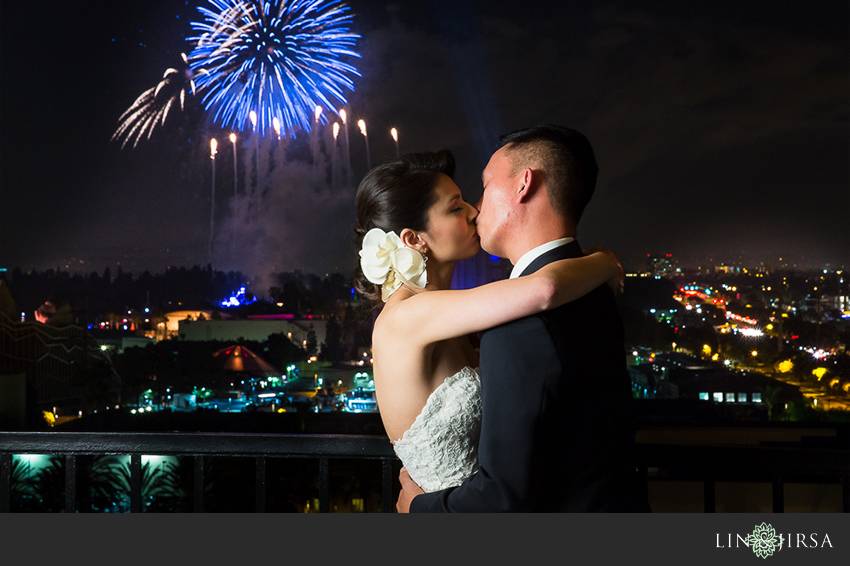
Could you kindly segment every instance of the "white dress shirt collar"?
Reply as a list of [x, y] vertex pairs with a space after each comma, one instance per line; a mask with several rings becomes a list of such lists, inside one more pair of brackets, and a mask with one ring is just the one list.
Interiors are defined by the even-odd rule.
[[534, 248], [522, 255], [512, 269], [510, 276], [511, 279], [519, 277], [526, 268], [536, 259], [551, 250], [574, 241], [574, 237], [565, 237], [545, 243]]

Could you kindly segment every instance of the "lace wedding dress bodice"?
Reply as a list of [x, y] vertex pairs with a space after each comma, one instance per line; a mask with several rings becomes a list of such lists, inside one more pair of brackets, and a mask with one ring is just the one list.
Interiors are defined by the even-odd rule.
[[481, 415], [480, 382], [478, 370], [467, 366], [448, 378], [433, 391], [410, 427], [400, 438], [392, 443], [396, 454], [414, 481], [427, 493], [459, 485], [478, 470], [477, 447], [479, 439]]

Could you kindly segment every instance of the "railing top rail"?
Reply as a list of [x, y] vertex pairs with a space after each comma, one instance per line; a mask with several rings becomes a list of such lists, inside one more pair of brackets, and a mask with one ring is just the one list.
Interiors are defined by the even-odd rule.
[[724, 471], [737, 470], [742, 472], [769, 471], [779, 474], [811, 472], [815, 473], [850, 474], [850, 448], [797, 445], [744, 445], [718, 444], [696, 445], [641, 443], [637, 445], [637, 460], [647, 465], [689, 469], [701, 469], [707, 471]]
[[163, 455], [287, 456], [338, 457], [394, 457], [394, 452], [386, 437], [372, 435], [238, 433], [156, 432], [0, 432], [0, 451], [16, 453], [75, 454], [126, 454], [137, 453]]
[[[115, 454], [256, 456], [384, 458], [394, 458], [393, 448], [384, 436], [371, 435], [242, 433], [158, 432], [0, 432], [0, 452], [12, 453], [71, 454]], [[695, 445], [656, 443], [639, 443], [636, 450], [638, 463], [688, 468], [725, 469], [731, 467], [747, 470], [801, 471], [850, 474], [850, 449], [840, 447], [796, 445], [762, 445], [754, 446], [721, 444]]]
[[820, 421], [812, 422], [790, 421], [750, 421], [717, 419], [708, 421], [695, 418], [689, 419], [684, 418], [672, 419], [660, 419], [649, 416], [639, 416], [636, 425], [636, 429], [663, 429], [683, 427], [697, 429], [731, 428], [744, 429], [775, 429], [788, 430], [811, 429], [831, 429], [837, 432], [850, 431], [850, 422], [838, 422]]

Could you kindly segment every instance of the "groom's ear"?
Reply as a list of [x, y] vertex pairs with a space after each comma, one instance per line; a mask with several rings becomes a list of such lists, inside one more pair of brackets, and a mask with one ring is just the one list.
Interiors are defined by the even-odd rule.
[[515, 195], [518, 202], [527, 202], [532, 196], [536, 190], [539, 184], [539, 180], [533, 169], [526, 167], [518, 174], [518, 185]]

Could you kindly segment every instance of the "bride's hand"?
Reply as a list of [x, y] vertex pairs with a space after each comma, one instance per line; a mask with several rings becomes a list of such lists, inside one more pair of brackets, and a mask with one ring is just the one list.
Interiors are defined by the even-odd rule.
[[616, 296], [624, 292], [625, 273], [621, 262], [614, 252], [606, 249], [592, 249], [586, 251], [588, 254], [593, 253], [599, 253], [604, 255], [611, 263], [612, 277], [606, 282]]

